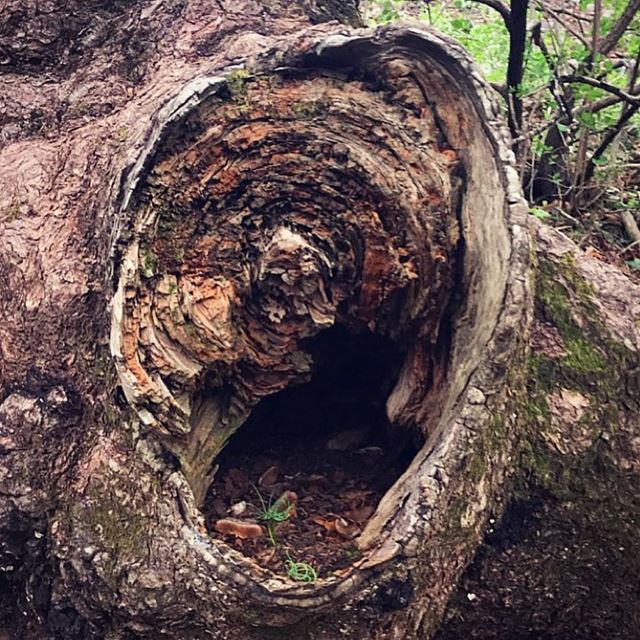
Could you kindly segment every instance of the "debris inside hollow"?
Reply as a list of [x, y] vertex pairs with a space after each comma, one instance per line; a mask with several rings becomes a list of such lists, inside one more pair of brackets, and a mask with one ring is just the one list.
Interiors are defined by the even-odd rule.
[[[209, 531], [248, 557], [283, 576], [289, 559], [309, 564], [321, 579], [346, 572], [360, 557], [357, 538], [376, 508], [381, 497], [401, 474], [423, 442], [417, 431], [393, 428], [386, 416], [384, 402], [395, 380], [402, 355], [390, 342], [333, 329], [319, 336], [310, 347], [312, 354], [321, 350], [323, 356], [310, 383], [290, 388], [263, 401], [218, 458], [219, 467], [204, 504]], [[262, 535], [246, 536], [244, 528], [262, 528]], [[237, 519], [240, 526], [228, 527], [229, 519]], [[271, 520], [264, 514], [272, 512], [281, 516]]]

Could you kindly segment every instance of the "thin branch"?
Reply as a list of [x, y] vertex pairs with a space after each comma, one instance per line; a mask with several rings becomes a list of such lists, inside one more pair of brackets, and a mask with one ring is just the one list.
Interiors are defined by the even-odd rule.
[[614, 49], [625, 32], [631, 22], [640, 9], [640, 0], [631, 0], [623, 12], [607, 35], [601, 40], [598, 49], [599, 52], [606, 55]]
[[640, 107], [640, 99], [632, 94], [606, 82], [586, 76], [576, 75], [566, 75], [559, 78], [564, 82], [568, 82], [584, 84], [598, 88], [608, 92], [631, 105]]
[[588, 163], [586, 174], [586, 180], [589, 181], [595, 172], [596, 163], [604, 154], [607, 149], [621, 132], [631, 118], [637, 113], [640, 108], [640, 100], [638, 100], [636, 105], [632, 106], [624, 111], [616, 124], [609, 131], [605, 136], [598, 147], [594, 152]]
[[548, 14], [552, 18], [562, 27], [579, 40], [588, 48], [590, 47], [590, 43], [587, 39], [567, 24], [567, 21], [562, 18], [552, 9], [540, 3], [540, 6], [543, 12]]
[[559, 14], [569, 15], [579, 21], [590, 22], [591, 18], [587, 16], [561, 8], [556, 8], [555, 11]]
[[629, 93], [633, 93], [640, 71], [640, 48], [639, 48], [635, 59], [634, 64], [629, 74], [629, 78], [627, 87]]
[[[595, 113], [625, 100], [624, 99], [616, 96], [609, 96], [596, 101], [590, 105], [583, 105], [574, 109], [573, 113], [576, 115], [588, 111]], [[637, 87], [628, 93], [633, 96], [640, 96], [640, 87]]]
[[[509, 94], [509, 106], [508, 123], [513, 138], [517, 138], [522, 131], [523, 119], [523, 107], [522, 100], [519, 94], [524, 72], [524, 60], [527, 37], [527, 16], [529, 0], [511, 0], [511, 13], [509, 33], [509, 51], [507, 67], [507, 86]], [[516, 144], [514, 150], [518, 156], [518, 145]]]
[[476, 2], [487, 6], [493, 9], [498, 12], [501, 16], [504, 22], [507, 29], [510, 29], [511, 25], [511, 13], [510, 9], [499, 0], [473, 0]]
[[595, 0], [594, 7], [594, 16], [592, 28], [592, 38], [591, 53], [589, 57], [589, 68], [595, 60], [599, 44], [599, 33], [601, 21], [602, 7], [602, 0]]
[[[539, 22], [532, 27], [532, 40], [539, 48], [552, 75], [548, 87], [560, 109], [561, 113], [571, 117], [571, 106], [566, 96], [562, 90], [562, 84], [559, 80], [558, 73], [557, 64], [542, 37], [541, 28], [541, 23]], [[560, 93], [558, 90], [558, 84], [560, 87]]]

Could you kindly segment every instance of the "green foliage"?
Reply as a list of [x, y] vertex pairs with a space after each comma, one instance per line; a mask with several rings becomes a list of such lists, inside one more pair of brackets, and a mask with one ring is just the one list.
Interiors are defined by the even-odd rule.
[[373, 21], [377, 23], [383, 24], [391, 22], [400, 18], [400, 9], [403, 4], [402, 0], [379, 0], [375, 3], [377, 10], [373, 17]]
[[227, 87], [232, 97], [236, 99], [244, 95], [246, 91], [246, 84], [251, 74], [246, 69], [238, 69], [230, 72], [226, 78]]
[[295, 581], [307, 583], [314, 583], [317, 579], [317, 572], [310, 564], [303, 562], [299, 562], [292, 559], [287, 551], [287, 559], [285, 562], [285, 567], [289, 578]]
[[421, 17], [429, 22], [433, 27], [455, 38], [465, 47], [480, 66], [489, 81], [498, 83], [503, 81], [506, 73], [507, 65], [507, 54], [509, 47], [509, 35], [504, 24], [496, 13], [488, 8], [466, 0], [459, 0], [454, 3], [455, 10], [450, 10], [446, 4], [435, 3], [432, 10], [422, 12]]
[[529, 211], [531, 215], [541, 220], [544, 220], [550, 217], [551, 214], [546, 211], [545, 209], [538, 207], [532, 207]]
[[254, 487], [260, 503], [259, 507], [255, 508], [255, 516], [266, 524], [270, 542], [274, 546], [278, 545], [276, 533], [278, 525], [287, 520], [292, 516], [295, 510], [295, 504], [283, 496], [274, 502], [271, 495], [267, 504], [260, 491]]
[[[640, 11], [635, 15], [613, 48], [604, 52], [593, 50], [595, 0], [580, 0], [579, 6], [538, 1], [529, 4], [522, 82], [513, 94], [522, 104], [524, 116], [518, 135], [517, 151], [524, 188], [533, 205], [545, 199], [552, 205], [557, 201], [561, 211], [572, 214], [561, 218], [565, 225], [568, 219], [575, 225], [585, 224], [581, 232], [598, 225], [586, 220], [595, 207], [598, 216], [604, 207], [620, 209], [607, 194], [610, 187], [630, 173], [628, 167], [637, 167], [637, 150], [640, 146], [640, 110], [628, 111], [634, 107], [620, 98], [619, 91], [639, 95]], [[465, 47], [492, 84], [500, 86], [506, 109], [513, 111], [513, 101], [506, 88], [511, 36], [501, 13], [475, 0], [369, 0], [368, 18], [375, 23], [386, 23], [400, 18], [421, 19], [440, 31], [453, 37]], [[627, 9], [629, 0], [602, 0], [597, 42], [602, 44]], [[535, 206], [530, 209], [530, 214], [553, 223], [561, 219], [542, 208]], [[507, 0], [499, 0], [506, 10], [511, 6]], [[624, 232], [619, 232], [619, 242], [626, 242]], [[637, 211], [637, 205], [625, 208]], [[638, 262], [630, 261], [633, 269]]]

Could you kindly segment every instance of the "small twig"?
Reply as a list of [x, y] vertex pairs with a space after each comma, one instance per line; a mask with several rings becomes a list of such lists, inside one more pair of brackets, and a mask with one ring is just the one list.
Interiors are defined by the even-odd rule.
[[592, 155], [587, 168], [586, 175], [587, 181], [594, 175], [596, 162], [602, 157], [607, 149], [613, 142], [627, 123], [640, 108], [640, 100], [638, 104], [627, 109], [623, 113], [616, 124], [609, 131], [605, 136], [598, 147]]
[[[625, 100], [616, 96], [610, 96], [593, 102], [589, 111], [595, 113]], [[582, 105], [574, 109], [574, 114], [579, 114], [587, 111], [587, 105]], [[633, 91], [629, 91], [630, 95], [635, 96], [640, 96], [640, 87], [636, 87]]]
[[[633, 94], [638, 77], [640, 73], [640, 48], [639, 48], [635, 58], [633, 66], [629, 74], [629, 78], [628, 82], [627, 89], [630, 94]], [[640, 86], [637, 90], [640, 91]]]
[[579, 226], [581, 225], [580, 221], [563, 210], [563, 208], [557, 205], [554, 209], [555, 211], [563, 216], [572, 222], [574, 225]]
[[548, 86], [561, 112], [571, 118], [571, 111], [570, 106], [564, 91], [558, 93], [557, 88], [558, 84], [562, 90], [562, 84], [559, 78], [556, 62], [547, 47], [542, 37], [541, 28], [541, 23], [538, 22], [532, 29], [532, 40], [540, 50], [552, 74], [552, 78]]
[[541, 5], [542, 11], [548, 13], [556, 22], [584, 44], [587, 48], [591, 47], [589, 41], [583, 36], [568, 25], [566, 20], [564, 20], [551, 8]]
[[588, 66], [591, 67], [595, 61], [598, 52], [599, 34], [602, 10], [602, 0], [595, 0], [594, 7], [594, 15], [592, 29], [592, 33], [591, 52], [588, 61]]
[[620, 256], [630, 250], [636, 248], [634, 247], [640, 246], [640, 240], [637, 240], [622, 249], [618, 252], [618, 256]]
[[509, 30], [511, 26], [511, 13], [508, 7], [499, 0], [473, 0], [478, 3], [482, 4], [491, 8], [498, 12], [501, 16], [506, 27]]
[[574, 18], [579, 21], [589, 22], [593, 19], [591, 17], [576, 13], [563, 8], [556, 8], [555, 11], [559, 14], [563, 14], [568, 15]]
[[611, 93], [629, 104], [635, 106], [640, 106], [640, 98], [637, 97], [609, 83], [586, 76], [578, 75], [565, 75], [559, 77], [563, 81], [584, 84], [598, 88]]

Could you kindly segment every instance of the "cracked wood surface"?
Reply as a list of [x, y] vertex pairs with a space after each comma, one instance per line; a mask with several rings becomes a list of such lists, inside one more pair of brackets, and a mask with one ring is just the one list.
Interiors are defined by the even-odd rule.
[[[204, 11], [196, 2], [185, 5], [148, 5], [142, 13], [123, 3], [123, 33], [132, 36], [144, 25], [174, 42], [171, 53], [150, 46], [133, 76], [112, 63], [122, 52], [122, 33], [103, 39], [89, 60], [78, 46], [57, 67], [44, 58], [39, 63], [49, 77], [47, 104], [66, 101], [55, 121], [45, 118], [37, 135], [24, 120], [6, 122], [2, 200], [4, 245], [2, 253], [5, 322], [0, 329], [7, 426], [28, 418], [33, 399], [56, 384], [74, 401], [52, 411], [61, 427], [47, 430], [32, 422], [43, 442], [33, 464], [25, 466], [24, 451], [8, 448], [4, 527], [46, 539], [54, 572], [49, 573], [34, 551], [25, 561], [17, 547], [15, 582], [40, 580], [47, 607], [27, 605], [60, 638], [75, 633], [117, 637], [260, 637], [266, 626], [284, 633], [312, 624], [318, 638], [336, 628], [365, 637], [421, 636], [434, 627], [495, 494], [501, 490], [514, 422], [508, 416], [499, 457], [471, 479], [453, 470], [468, 465], [469, 449], [505, 399], [503, 369], [494, 363], [522, 357], [523, 343], [511, 340], [515, 326], [526, 322], [529, 298], [526, 271], [529, 256], [524, 207], [496, 107], [487, 88], [460, 48], [439, 36], [411, 28], [361, 32], [334, 25], [305, 26], [298, 9], [276, 13], [246, 2], [242, 26], [233, 11]], [[205, 533], [197, 507], [216, 451], [228, 434], [216, 432], [216, 405], [200, 402], [203, 370], [234, 383], [238, 424], [257, 399], [309, 373], [297, 343], [333, 322], [388, 334], [406, 344], [407, 359], [388, 411], [398, 424], [412, 423], [423, 432], [427, 443], [406, 474], [386, 496], [359, 541], [364, 555], [348, 574], [302, 588], [260, 569]], [[29, 57], [10, 59], [6, 76], [26, 110], [41, 79], [29, 74]], [[114, 285], [112, 347], [119, 372], [116, 380], [106, 352], [107, 302]], [[104, 109], [68, 107], [81, 85], [88, 104], [94, 99]], [[206, 420], [187, 420], [196, 399]], [[450, 536], [455, 550], [443, 557], [441, 536]], [[220, 37], [203, 53], [202, 42], [213, 32]], [[119, 382], [133, 411], [118, 398]], [[262, 291], [260, 304], [251, 303], [253, 290]], [[342, 617], [322, 617], [339, 606]], [[166, 450], [178, 455], [178, 471]]]
[[[22, 617], [59, 638], [335, 638], [428, 638], [437, 627], [449, 595], [484, 532], [490, 514], [500, 512], [522, 425], [521, 395], [532, 290], [526, 212], [499, 111], [489, 90], [458, 44], [410, 26], [371, 31], [314, 22], [330, 16], [337, 3], [222, 2], [66, 3], [13, 0], [0, 19], [0, 48], [4, 63], [0, 118], [0, 311], [0, 557]], [[310, 373], [298, 342], [336, 321], [393, 335], [407, 346], [406, 362], [387, 410], [395, 422], [416, 424], [427, 439], [423, 450], [382, 501], [359, 541], [364, 556], [349, 574], [302, 587], [262, 569], [206, 534], [197, 506], [218, 447], [260, 397]], [[197, 395], [217, 378], [233, 381], [237, 409], [227, 434], [211, 429], [220, 405], [206, 403]], [[611, 324], [626, 301], [618, 272], [607, 275], [596, 296]], [[569, 442], [555, 432], [562, 430], [567, 392], [557, 391], [548, 442]], [[617, 323], [624, 344], [637, 342], [637, 326]], [[555, 260], [553, 241], [542, 246]]]

